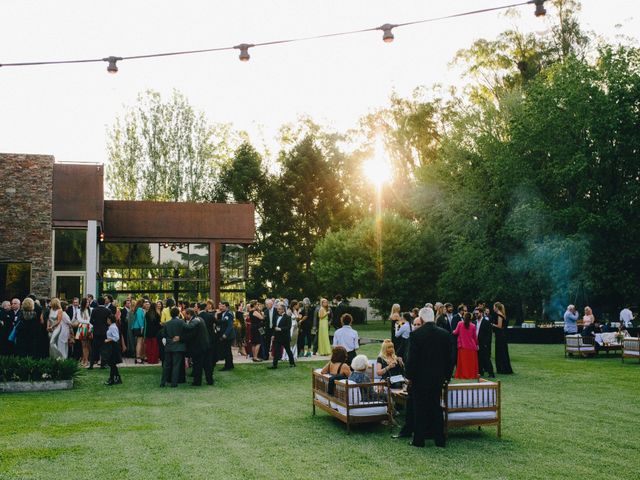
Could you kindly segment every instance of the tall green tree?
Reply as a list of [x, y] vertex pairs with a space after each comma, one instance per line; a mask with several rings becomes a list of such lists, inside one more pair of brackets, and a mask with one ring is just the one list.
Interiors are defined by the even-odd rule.
[[113, 198], [124, 200], [198, 201], [208, 200], [212, 193], [215, 175], [221, 162], [232, 155], [232, 133], [228, 125], [210, 125], [202, 113], [196, 112], [183, 95], [174, 90], [170, 100], [164, 101], [158, 92], [148, 91], [138, 96], [137, 104], [127, 109], [122, 118], [117, 118], [108, 135], [108, 161], [106, 171], [106, 179], [108, 190]]

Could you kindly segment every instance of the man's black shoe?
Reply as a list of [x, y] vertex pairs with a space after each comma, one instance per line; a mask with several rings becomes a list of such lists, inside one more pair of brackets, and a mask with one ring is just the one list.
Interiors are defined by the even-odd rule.
[[436, 441], [435, 443], [436, 447], [443, 448], [447, 447], [446, 446], [446, 442], [444, 441]]
[[207, 382], [207, 385], [212, 386], [216, 383], [215, 382], [214, 380], [210, 382]]
[[115, 383], [112, 379], [107, 380], [109, 381], [104, 382], [104, 385], [108, 386], [112, 386], [116, 384]]
[[114, 384], [121, 384], [123, 383], [121, 377], [119, 376], [117, 376], [114, 381]]

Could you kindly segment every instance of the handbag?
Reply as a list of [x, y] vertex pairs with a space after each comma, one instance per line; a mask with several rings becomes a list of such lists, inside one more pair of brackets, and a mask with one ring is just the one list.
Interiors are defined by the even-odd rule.
[[21, 322], [20, 319], [19, 321], [15, 323], [8, 337], [8, 341], [12, 343], [16, 344], [17, 340], [17, 329]]

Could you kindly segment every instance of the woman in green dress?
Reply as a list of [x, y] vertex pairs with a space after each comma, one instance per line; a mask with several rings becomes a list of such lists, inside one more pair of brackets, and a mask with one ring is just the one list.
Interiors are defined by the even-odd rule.
[[331, 345], [329, 339], [329, 324], [331, 316], [331, 312], [328, 300], [322, 297], [318, 311], [318, 348], [317, 353], [320, 355], [331, 355], [332, 351]]

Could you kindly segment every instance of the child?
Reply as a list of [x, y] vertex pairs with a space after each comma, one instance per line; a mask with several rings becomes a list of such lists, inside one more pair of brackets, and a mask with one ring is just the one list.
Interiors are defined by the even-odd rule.
[[107, 322], [108, 324], [107, 337], [105, 341], [104, 354], [104, 358], [110, 367], [110, 378], [104, 385], [111, 386], [117, 384], [123, 384], [116, 365], [122, 361], [120, 346], [120, 334], [116, 323], [116, 319], [114, 315], [109, 315]]

